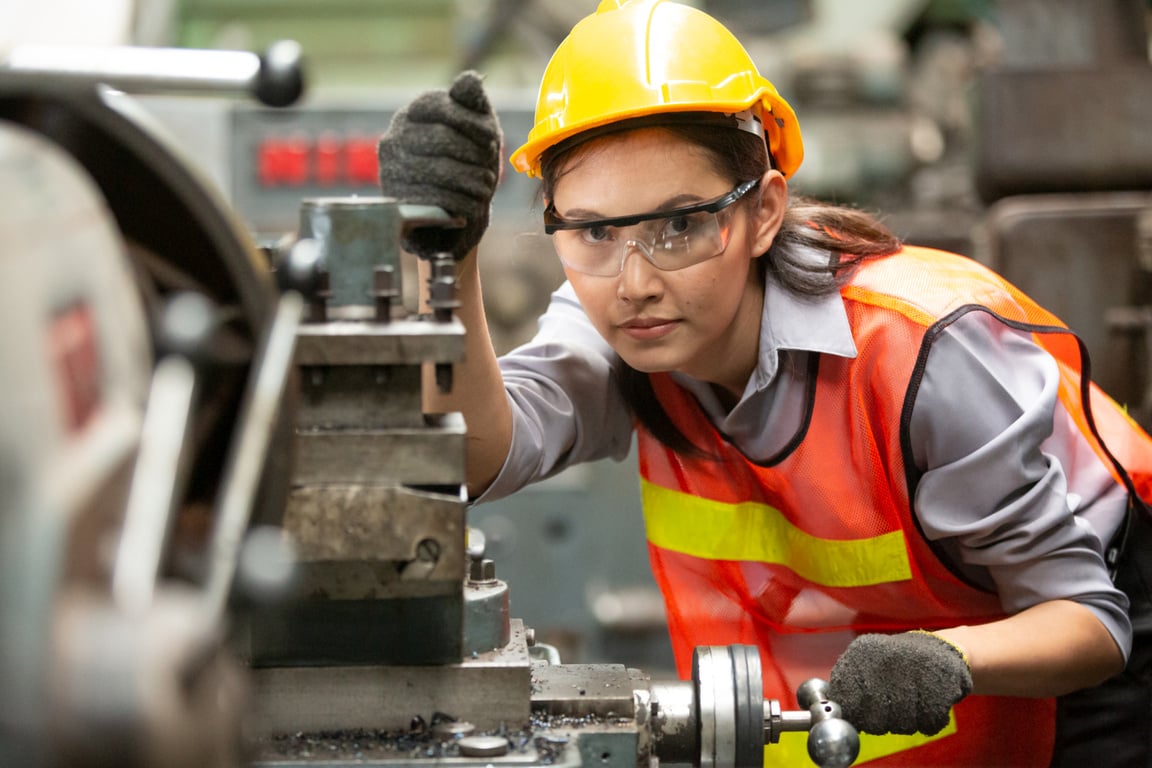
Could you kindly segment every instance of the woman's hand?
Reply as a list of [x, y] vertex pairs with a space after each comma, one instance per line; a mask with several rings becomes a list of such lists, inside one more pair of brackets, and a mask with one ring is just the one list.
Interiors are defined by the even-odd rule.
[[828, 697], [842, 707], [843, 718], [865, 733], [936, 734], [948, 724], [950, 708], [972, 691], [973, 682], [965, 653], [951, 642], [931, 632], [916, 631], [889, 635], [867, 634], [856, 638], [839, 658], [831, 671]]
[[419, 228], [413, 230], [405, 237], [404, 248], [427, 259], [439, 252], [451, 252], [459, 261], [476, 247], [489, 223], [491, 203], [499, 179], [502, 135], [498, 119], [485, 93], [480, 75], [468, 70], [457, 77], [449, 90], [434, 90], [423, 93], [395, 114], [387, 131], [378, 143], [379, 175], [382, 194], [402, 202], [436, 206], [466, 221], [463, 229]]
[[1044, 602], [1010, 617], [983, 625], [963, 626], [929, 632], [863, 635], [852, 642], [835, 664], [830, 677], [830, 698], [841, 705], [845, 719], [867, 733], [936, 733], [947, 724], [950, 707], [969, 694], [1039, 697], [1058, 696], [1099, 684], [1123, 669], [1123, 655], [1108, 631], [1089, 609], [1070, 600]]

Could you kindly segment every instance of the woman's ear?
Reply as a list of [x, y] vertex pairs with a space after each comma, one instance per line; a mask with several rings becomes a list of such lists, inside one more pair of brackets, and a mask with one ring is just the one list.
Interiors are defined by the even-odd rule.
[[786, 179], [778, 170], [768, 170], [762, 178], [757, 191], [758, 204], [752, 209], [752, 234], [753, 252], [758, 255], [768, 251], [781, 227], [787, 206], [788, 192]]

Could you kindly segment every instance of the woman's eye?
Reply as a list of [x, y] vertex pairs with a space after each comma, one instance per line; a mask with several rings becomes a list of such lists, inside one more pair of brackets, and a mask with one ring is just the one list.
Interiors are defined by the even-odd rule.
[[610, 241], [612, 233], [610, 227], [598, 226], [593, 226], [581, 230], [583, 234], [584, 241], [590, 244], [596, 244]]
[[665, 220], [661, 232], [664, 237], [681, 237], [691, 233], [698, 225], [697, 216], [686, 215], [669, 218]]

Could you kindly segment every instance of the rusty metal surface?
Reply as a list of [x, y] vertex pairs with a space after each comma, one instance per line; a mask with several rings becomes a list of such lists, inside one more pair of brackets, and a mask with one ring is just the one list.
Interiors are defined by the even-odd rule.
[[547, 715], [587, 716], [591, 715], [607, 718], [626, 718], [631, 720], [638, 717], [637, 706], [641, 704], [634, 692], [639, 688], [648, 689], [648, 677], [637, 670], [614, 664], [570, 664], [566, 665], [541, 665], [533, 671], [533, 709]]
[[462, 500], [443, 495], [390, 486], [352, 485], [303, 486], [292, 490], [283, 525], [296, 545], [300, 559], [305, 563], [328, 561], [411, 562], [422, 558], [421, 546], [428, 547], [435, 543], [434, 566], [421, 576], [427, 580], [463, 580], [465, 573], [465, 508]]
[[420, 367], [414, 365], [376, 366], [309, 366], [301, 368], [302, 400], [296, 423], [298, 431], [354, 429], [365, 430], [391, 428], [422, 428], [425, 424], [421, 409]]

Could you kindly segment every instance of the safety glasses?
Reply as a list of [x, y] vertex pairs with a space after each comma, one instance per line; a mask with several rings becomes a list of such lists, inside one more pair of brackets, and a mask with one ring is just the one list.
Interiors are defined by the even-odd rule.
[[621, 273], [630, 248], [635, 248], [655, 267], [664, 271], [675, 271], [716, 257], [726, 249], [731, 233], [732, 205], [758, 185], [759, 178], [742, 183], [726, 194], [713, 200], [681, 208], [635, 215], [594, 220], [566, 220], [559, 216], [551, 203], [544, 211], [545, 232], [553, 237], [555, 249], [562, 263], [572, 270], [594, 276], [615, 276]]

